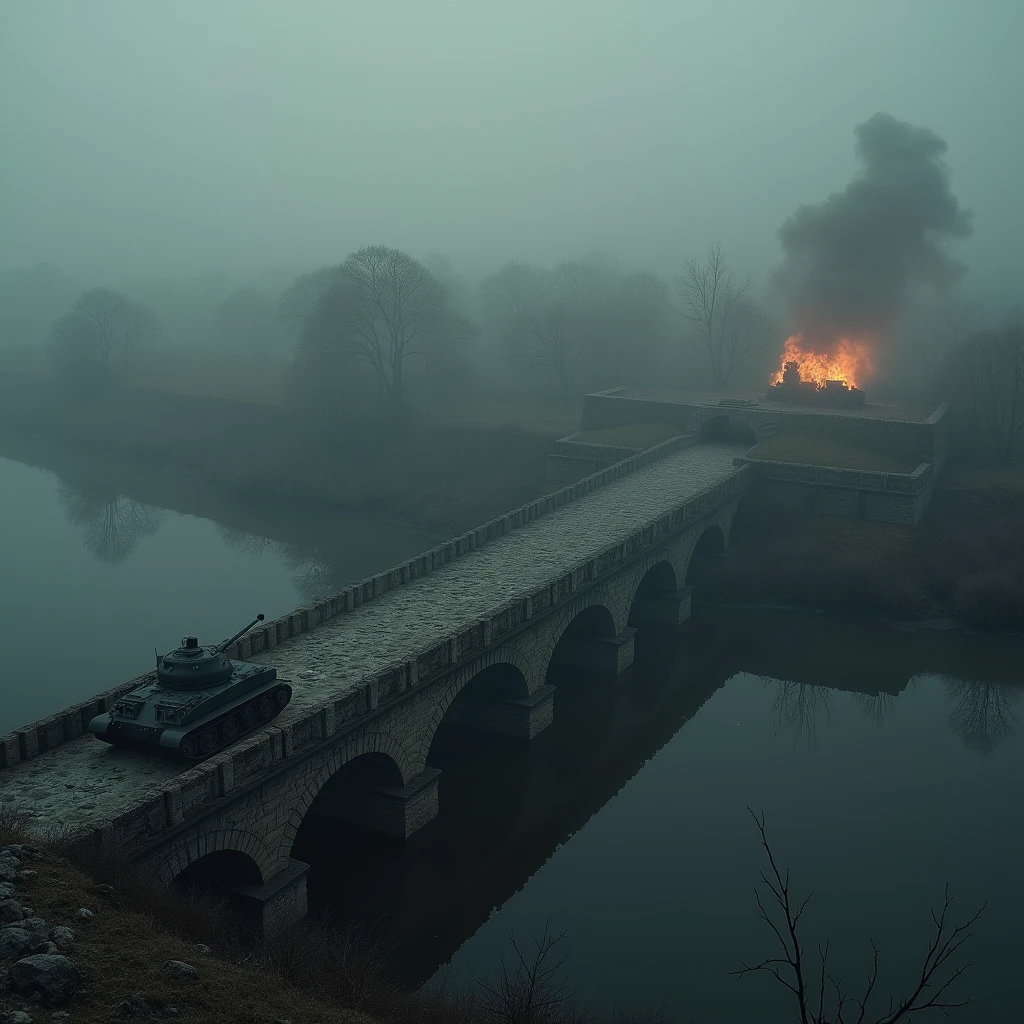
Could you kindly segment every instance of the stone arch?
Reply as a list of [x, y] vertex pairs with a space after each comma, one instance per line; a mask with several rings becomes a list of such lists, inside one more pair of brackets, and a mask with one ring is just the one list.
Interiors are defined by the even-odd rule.
[[575, 624], [582, 625], [581, 618], [586, 616], [588, 620], [585, 627], [591, 635], [615, 637], [625, 630], [628, 610], [621, 607], [622, 602], [614, 599], [604, 591], [595, 590], [588, 593], [568, 607], [551, 630], [539, 652], [538, 661], [543, 667], [546, 678], [559, 644]]
[[394, 767], [396, 785], [408, 784], [418, 773], [416, 760], [397, 740], [386, 734], [370, 733], [353, 740], [341, 748], [334, 751], [315, 773], [291, 809], [283, 832], [280, 859], [283, 863], [287, 860], [299, 829], [310, 807], [325, 785], [350, 762], [367, 755], [377, 755], [388, 760]]
[[682, 581], [668, 552], [661, 552], [661, 557], [654, 555], [645, 560], [631, 580], [629, 590], [631, 594], [628, 622], [635, 626], [634, 615], [638, 599], [674, 595], [681, 589]]
[[686, 567], [684, 577], [684, 581], [688, 586], [691, 582], [691, 568], [694, 556], [703, 553], [711, 553], [724, 554], [726, 550], [727, 527], [723, 529], [723, 525], [718, 520], [717, 516], [705, 522], [700, 529], [696, 531], [685, 560]]
[[504, 646], [490, 652], [461, 669], [438, 697], [431, 712], [429, 722], [423, 732], [417, 759], [419, 763], [424, 764], [436, 733], [453, 702], [464, 689], [489, 670], [505, 666], [515, 670], [523, 680], [523, 696], [529, 696], [544, 684], [543, 676], [538, 676], [535, 661], [529, 658], [519, 647]]
[[698, 407], [690, 416], [687, 423], [687, 431], [698, 436], [699, 439], [705, 439], [709, 430], [713, 429], [710, 425], [715, 421], [727, 420], [744, 425], [752, 432], [756, 444], [775, 434], [775, 422], [763, 414], [736, 407], [720, 407], [716, 408]]
[[254, 865], [262, 881], [266, 881], [274, 872], [274, 857], [263, 840], [251, 832], [233, 829], [220, 829], [190, 836], [178, 843], [167, 852], [157, 868], [158, 877], [166, 884], [170, 884], [191, 866], [206, 857], [223, 852], [237, 853], [248, 858]]

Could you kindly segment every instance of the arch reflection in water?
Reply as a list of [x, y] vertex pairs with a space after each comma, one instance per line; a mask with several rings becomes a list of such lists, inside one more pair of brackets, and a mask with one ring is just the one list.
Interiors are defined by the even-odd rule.
[[71, 524], [82, 529], [83, 545], [98, 560], [112, 564], [122, 563], [133, 553], [140, 540], [156, 533], [165, 517], [164, 511], [120, 494], [105, 492], [101, 487], [81, 489], [63, 481], [58, 488], [58, 501], [66, 517]]
[[[398, 967], [409, 982], [425, 981], [490, 915], [631, 779], [724, 682], [722, 676], [707, 669], [721, 659], [727, 637], [724, 630], [711, 625], [683, 647], [677, 633], [654, 631], [640, 635], [632, 674], [617, 679], [570, 670], [547, 675], [556, 688], [554, 723], [529, 744], [457, 725], [460, 699], [471, 700], [487, 683], [514, 697], [525, 686], [520, 672], [510, 665], [492, 666], [467, 685], [442, 720], [428, 754], [427, 765], [441, 770], [437, 818], [405, 843], [343, 822], [313, 821], [298, 834], [292, 856], [313, 864], [308, 887], [311, 906], [338, 919], [372, 926], [381, 923], [399, 948]], [[609, 627], [610, 614], [599, 605], [585, 611], [579, 628]]]

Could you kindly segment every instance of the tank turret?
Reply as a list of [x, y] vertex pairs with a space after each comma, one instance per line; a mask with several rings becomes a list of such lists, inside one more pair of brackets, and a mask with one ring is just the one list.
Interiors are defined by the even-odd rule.
[[216, 646], [200, 646], [196, 636], [185, 636], [177, 649], [157, 658], [155, 679], [121, 697], [109, 711], [94, 718], [88, 728], [100, 739], [112, 744], [160, 748], [186, 758], [203, 758], [214, 753], [274, 718], [289, 703], [292, 691], [286, 680], [278, 680], [276, 669], [263, 665], [231, 660], [226, 653], [233, 643], [264, 618], [262, 614], [229, 639]]

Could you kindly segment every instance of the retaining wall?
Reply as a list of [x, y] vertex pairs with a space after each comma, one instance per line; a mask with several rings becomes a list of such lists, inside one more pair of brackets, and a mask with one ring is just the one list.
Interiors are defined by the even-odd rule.
[[684, 391], [678, 401], [630, 396], [624, 387], [585, 396], [581, 427], [585, 430], [639, 423], [658, 423], [677, 426], [682, 434], [687, 432], [699, 411], [699, 418], [709, 419], [709, 413], [739, 417], [755, 415], [766, 423], [774, 424], [776, 435], [808, 435], [831, 438], [899, 456], [915, 464], [930, 463], [940, 472], [946, 460], [948, 406], [943, 404], [924, 420], [902, 419], [894, 409], [892, 416], [885, 416], [882, 409], [869, 416], [852, 412], [779, 407], [779, 402], [740, 407], [710, 405], [706, 402], [686, 403]]
[[922, 462], [912, 473], [906, 474], [828, 467], [822, 467], [741, 457], [735, 460], [737, 464], [750, 465], [754, 469], [760, 490], [791, 499], [809, 512], [912, 526], [917, 525], [932, 496], [936, 475], [934, 465]]

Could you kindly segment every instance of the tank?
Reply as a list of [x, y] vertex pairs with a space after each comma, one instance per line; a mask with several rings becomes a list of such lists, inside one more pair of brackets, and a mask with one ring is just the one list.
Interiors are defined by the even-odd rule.
[[286, 680], [278, 680], [275, 667], [230, 660], [225, 653], [232, 644], [264, 618], [262, 614], [232, 637], [216, 646], [200, 646], [195, 636], [184, 636], [178, 649], [157, 657], [156, 679], [120, 697], [109, 711], [92, 719], [88, 729], [101, 740], [116, 745], [157, 748], [187, 759], [204, 759], [268, 723], [288, 705], [293, 691]]

